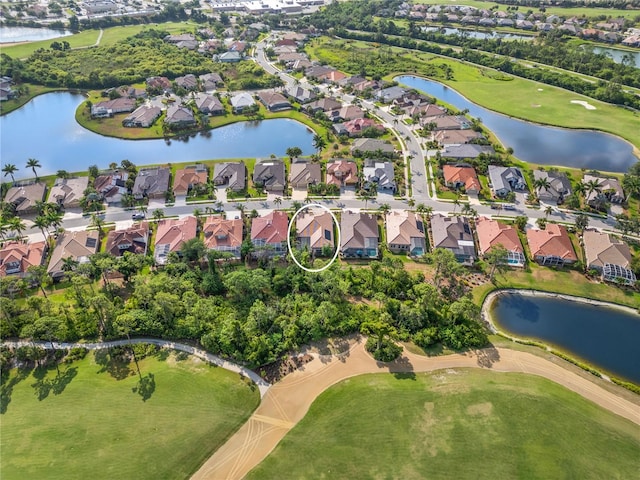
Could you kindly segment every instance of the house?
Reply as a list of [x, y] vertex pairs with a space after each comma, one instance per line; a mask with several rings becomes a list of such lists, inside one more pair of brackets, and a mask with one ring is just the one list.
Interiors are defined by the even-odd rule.
[[359, 136], [362, 135], [363, 131], [367, 129], [374, 129], [380, 132], [384, 132], [384, 127], [376, 122], [375, 120], [367, 118], [355, 118], [357, 119], [350, 120], [344, 123], [334, 125], [334, 129], [337, 134], [346, 134], [351, 137]]
[[438, 130], [433, 135], [433, 140], [437, 142], [444, 147], [469, 143], [473, 140], [484, 138], [482, 134], [473, 130], [466, 129], [468, 130]]
[[403, 97], [407, 93], [406, 89], [398, 86], [394, 86], [385, 88], [378, 91], [375, 95], [376, 99], [384, 103], [390, 103], [394, 100]]
[[184, 76], [177, 77], [174, 81], [177, 86], [191, 91], [198, 89], [198, 80], [196, 76], [192, 74], [188, 74]]
[[198, 111], [204, 114], [211, 115], [222, 115], [225, 113], [225, 109], [222, 103], [218, 97], [214, 95], [209, 94], [200, 92], [194, 95], [194, 102]]
[[355, 105], [345, 105], [338, 109], [328, 112], [328, 116], [331, 120], [335, 122], [342, 121], [348, 121], [356, 119], [363, 119], [366, 113], [359, 107]]
[[243, 191], [246, 187], [246, 168], [244, 162], [229, 162], [225, 163], [216, 163], [214, 167], [213, 179], [214, 185], [226, 185], [229, 190], [236, 192]]
[[160, 107], [154, 106], [141, 105], [123, 120], [122, 123], [124, 127], [131, 127], [148, 128], [152, 126], [157, 118], [163, 113]]
[[286, 186], [286, 180], [285, 165], [281, 160], [275, 159], [266, 159], [262, 160], [258, 160], [254, 166], [253, 181], [256, 186], [270, 193], [283, 194]]
[[404, 108], [405, 114], [413, 118], [423, 117], [429, 117], [436, 118], [436, 117], [448, 115], [446, 110], [443, 108], [431, 103], [422, 103], [417, 105], [410, 105]]
[[80, 206], [80, 200], [84, 195], [84, 191], [87, 190], [89, 177], [85, 177], [67, 178], [56, 178], [55, 182], [49, 193], [48, 202], [57, 204], [65, 208], [76, 208]]
[[[318, 65], [314, 65], [306, 70], [305, 73], [306, 78], [312, 80], [316, 80], [330, 72], [334, 70], [334, 69], [327, 67]], [[278, 48], [283, 48], [282, 46]], [[280, 53], [285, 53], [284, 51]], [[293, 53], [292, 51], [288, 53]]]
[[555, 171], [548, 171], [536, 170], [533, 172], [534, 176], [534, 181], [543, 180], [548, 182], [548, 187], [536, 187], [536, 193], [538, 198], [541, 202], [552, 203], [562, 203], [567, 196], [571, 194], [571, 185], [569, 180], [565, 174]]
[[321, 165], [318, 163], [312, 163], [298, 160], [291, 163], [289, 177], [289, 181], [292, 188], [302, 188], [307, 189], [309, 185], [321, 183], [322, 179], [321, 174]]
[[246, 42], [238, 41], [234, 41], [229, 47], [229, 51], [234, 52], [240, 52], [240, 53], [244, 52], [247, 46]]
[[262, 217], [257, 217], [252, 220], [251, 231], [251, 241], [254, 247], [253, 257], [258, 258], [267, 256], [282, 255], [286, 255], [287, 251], [287, 241], [289, 221], [286, 213], [282, 211], [273, 211]]
[[168, 167], [152, 167], [139, 170], [132, 189], [132, 193], [137, 200], [139, 200], [145, 197], [152, 198], [160, 198], [165, 196], [169, 188], [170, 170]]
[[164, 41], [168, 43], [174, 44], [178, 44], [182, 42], [189, 41], [195, 41], [196, 39], [194, 35], [190, 33], [185, 33], [181, 34], [173, 35], [168, 35], [163, 38]]
[[172, 219], [160, 220], [157, 224], [157, 230], [154, 251], [154, 257], [156, 264], [162, 265], [167, 264], [168, 256], [172, 251], [180, 255], [180, 250], [184, 242], [197, 237], [197, 219], [192, 216], [188, 216], [181, 219]]
[[424, 225], [421, 219], [414, 212], [400, 211], [393, 211], [386, 216], [386, 233], [387, 243], [390, 251], [394, 253], [407, 253], [412, 256], [420, 256], [426, 253], [426, 245]]
[[449, 145], [442, 149], [440, 153], [443, 158], [457, 159], [461, 160], [478, 158], [481, 154], [490, 155], [496, 154], [494, 150], [491, 146], [487, 146], [474, 144], [462, 144], [460, 145]]
[[585, 174], [581, 182], [586, 185], [592, 182], [596, 182], [600, 191], [595, 190], [590, 192], [586, 191], [586, 201], [590, 206], [595, 207], [605, 202], [615, 203], [619, 204], [624, 202], [625, 198], [623, 190], [618, 179], [614, 178], [609, 178]]
[[205, 164], [196, 164], [177, 170], [175, 174], [173, 190], [174, 195], [179, 196], [187, 195], [190, 190], [197, 184], [205, 185], [208, 180], [208, 170]]
[[444, 130], [456, 130], [469, 129], [471, 125], [469, 121], [466, 117], [459, 115], [458, 116], [452, 115], [442, 115], [430, 116], [424, 115], [419, 119], [420, 125], [433, 131]]
[[[121, 86], [116, 89], [117, 93], [122, 97], [132, 98], [133, 99], [144, 98], [148, 95], [144, 89], [124, 85], [126, 86]], [[110, 89], [106, 91], [108, 92], [114, 89]]]
[[631, 269], [631, 263], [632, 259], [629, 247], [626, 243], [621, 240], [615, 238], [608, 234], [599, 232], [595, 230], [585, 230], [582, 239], [584, 247], [587, 269], [592, 269], [596, 270], [602, 274], [604, 280], [609, 281], [622, 283], [628, 285], [634, 285], [637, 279], [634, 273]]
[[107, 236], [106, 252], [114, 256], [122, 256], [125, 251], [135, 254], [146, 255], [150, 236], [150, 230], [147, 222], [142, 222], [125, 229], [115, 230], [110, 230]]
[[351, 150], [351, 154], [358, 152], [365, 153], [372, 153], [379, 152], [385, 155], [389, 155], [394, 154], [395, 150], [393, 145], [386, 141], [376, 139], [366, 138], [361, 138], [354, 140]]
[[326, 164], [326, 183], [337, 185], [341, 187], [358, 185], [357, 184], [359, 180], [358, 175], [357, 165], [355, 162], [344, 160], [334, 160]]
[[205, 219], [203, 228], [204, 238], [204, 243], [207, 249], [231, 254], [231, 257], [238, 259], [241, 257], [241, 247], [243, 239], [243, 223], [242, 219], [238, 219], [228, 220], [221, 216], [210, 216]]
[[191, 109], [182, 105], [173, 104], [168, 107], [164, 123], [174, 128], [183, 128], [196, 125], [196, 121], [193, 113]]
[[464, 186], [466, 194], [478, 194], [482, 188], [481, 184], [477, 176], [474, 168], [465, 164], [457, 165], [447, 164], [443, 166], [443, 177], [446, 185], [451, 188], [458, 189]]
[[488, 174], [490, 182], [490, 186], [496, 196], [503, 197], [512, 191], [517, 191], [526, 190], [526, 182], [520, 169], [516, 167], [505, 167], [493, 165], [488, 165]]
[[379, 254], [378, 246], [379, 238], [379, 234], [377, 220], [375, 215], [366, 213], [357, 213], [349, 211], [343, 211], [341, 215], [340, 229], [341, 251], [342, 256], [346, 258], [377, 258]]
[[163, 93], [170, 92], [171, 90], [171, 81], [166, 77], [149, 77], [146, 81], [147, 86], [147, 90]]
[[37, 204], [44, 200], [46, 185], [43, 183], [39, 182], [26, 185], [13, 186], [9, 188], [4, 198], [4, 202], [14, 204], [16, 214], [27, 214], [37, 211]]
[[214, 55], [213, 58], [219, 62], [224, 63], [235, 63], [240, 62], [243, 58], [242, 54], [236, 51], [229, 51], [219, 55]]
[[293, 108], [292, 107], [291, 103], [280, 93], [272, 91], [262, 91], [257, 94], [257, 96], [260, 102], [264, 104], [266, 108], [270, 111], [280, 111], [285, 110]]
[[523, 247], [515, 227], [497, 221], [486, 217], [480, 217], [475, 221], [476, 232], [478, 240], [479, 253], [482, 257], [492, 248], [498, 245], [502, 245], [507, 250], [508, 254], [507, 262], [509, 266], [523, 267], [526, 261]]
[[24, 276], [30, 266], [38, 266], [42, 265], [46, 258], [47, 248], [47, 244], [45, 241], [30, 243], [26, 243], [15, 241], [10, 241], [4, 243], [0, 249], [0, 277], [11, 275], [15, 275]]
[[337, 83], [346, 78], [347, 78], [347, 75], [337, 70], [332, 70], [324, 74], [317, 76], [316, 79], [323, 82], [330, 83]]
[[438, 214], [431, 216], [431, 228], [433, 243], [433, 248], [445, 248], [452, 251], [460, 263], [471, 264], [475, 261], [476, 257], [474, 242], [469, 223], [467, 218], [459, 216], [450, 217]]
[[246, 92], [242, 92], [235, 95], [230, 98], [230, 102], [232, 106], [233, 113], [237, 114], [241, 113], [247, 109], [255, 106], [256, 104], [254, 100], [250, 94]]
[[89, 262], [89, 257], [97, 252], [99, 245], [99, 232], [96, 230], [81, 230], [83, 231], [66, 232], [59, 235], [52, 253], [47, 272], [54, 280], [59, 280], [65, 273], [63, 269], [64, 263], [64, 259], [71, 258], [81, 264]]
[[285, 92], [287, 96], [293, 99], [297, 102], [301, 104], [305, 104], [315, 99], [317, 95], [312, 90], [304, 88], [300, 86], [291, 86], [286, 89]]
[[219, 73], [212, 72], [214, 73], [210, 73], [204, 74], [199, 76], [199, 78], [202, 88], [205, 92], [209, 92], [214, 90], [220, 85], [224, 83], [222, 78]]
[[551, 223], [546, 225], [545, 230], [533, 229], [529, 229], [526, 233], [529, 246], [533, 260], [542, 265], [562, 266], [576, 262], [577, 258], [570, 238], [565, 227], [561, 225]]
[[91, 118], [107, 118], [119, 113], [126, 113], [134, 111], [136, 107], [136, 100], [132, 98], [121, 97], [116, 99], [94, 103], [91, 107]]
[[309, 111], [314, 113], [318, 111], [327, 112], [340, 109], [342, 107], [342, 103], [335, 99], [331, 97], [325, 97], [317, 100], [309, 104], [306, 108]]
[[395, 193], [397, 188], [394, 177], [394, 168], [392, 162], [374, 161], [376, 160], [366, 159], [364, 165], [363, 172], [365, 188], [375, 183], [378, 193], [383, 192]]
[[296, 216], [296, 225], [297, 239], [299, 247], [303, 249], [307, 248], [314, 255], [323, 255], [323, 249], [330, 248], [333, 253], [334, 246], [334, 221], [332, 216], [329, 212], [318, 209], [306, 209]]
[[124, 195], [127, 193], [126, 183], [129, 176], [127, 170], [116, 170], [99, 175], [94, 182], [94, 188], [101, 196], [103, 200], [108, 204], [119, 203]]

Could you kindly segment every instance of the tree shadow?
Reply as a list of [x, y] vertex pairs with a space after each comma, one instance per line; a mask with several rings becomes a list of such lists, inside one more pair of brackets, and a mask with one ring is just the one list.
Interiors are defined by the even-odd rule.
[[491, 368], [494, 363], [500, 360], [500, 355], [498, 351], [495, 347], [489, 347], [478, 350], [475, 350], [474, 353], [476, 354], [478, 366], [485, 368]]
[[130, 368], [129, 363], [111, 355], [109, 349], [102, 349], [100, 350], [96, 350], [94, 356], [97, 364], [102, 368], [96, 373], [101, 373], [108, 372], [111, 376], [117, 380], [122, 380], [134, 374], [134, 371]]
[[1, 378], [0, 395], [0, 414], [6, 413], [8, 406], [11, 401], [11, 397], [14, 387], [19, 383], [29, 377], [33, 369], [29, 367], [30, 368], [18, 368], [15, 376], [10, 376], [10, 372], [8, 369], [3, 371], [0, 377]]
[[[167, 348], [161, 348], [156, 352], [155, 356], [158, 360], [162, 361], [166, 361], [170, 355], [172, 351]], [[181, 352], [176, 355], [176, 360], [179, 361], [186, 359], [187, 355], [188, 356], [185, 352]]]
[[147, 375], [140, 378], [136, 386], [132, 388], [132, 392], [136, 393], [141, 396], [144, 403], [152, 396], [155, 391], [156, 387], [155, 377], [153, 373], [148, 373]]
[[47, 378], [48, 369], [43, 367], [36, 370], [33, 375], [36, 381], [32, 386], [39, 401], [46, 399], [50, 394], [59, 395], [64, 392], [67, 386], [77, 374], [77, 367], [68, 367], [63, 371], [57, 370], [56, 376], [52, 378]]
[[390, 374], [391, 372], [395, 378], [399, 380], [411, 380], [415, 381], [416, 377], [413, 366], [407, 356], [401, 356], [392, 362], [388, 363], [376, 362], [380, 366], [388, 366]]

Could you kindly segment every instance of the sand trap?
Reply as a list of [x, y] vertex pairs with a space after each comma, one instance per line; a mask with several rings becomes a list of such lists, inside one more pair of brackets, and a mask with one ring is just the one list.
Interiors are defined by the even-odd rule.
[[532, 104], [531, 107], [534, 108], [539, 108], [542, 106], [539, 104]]
[[596, 110], [596, 107], [592, 105], [585, 101], [577, 100], [571, 100], [569, 103], [582, 105], [585, 109], [590, 110]]
[[541, 88], [536, 89], [540, 92], [541, 92], [544, 90]]

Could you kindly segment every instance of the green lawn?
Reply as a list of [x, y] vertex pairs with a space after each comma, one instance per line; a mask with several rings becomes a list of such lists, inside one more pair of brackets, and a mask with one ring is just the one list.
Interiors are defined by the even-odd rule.
[[147, 358], [139, 363], [143, 376], [154, 375], [155, 388], [146, 401], [134, 390], [139, 382], [133, 366], [119, 367], [111, 364], [106, 371], [91, 354], [77, 363], [60, 366], [62, 380], [56, 382], [56, 370], [28, 372], [27, 378], [17, 378], [17, 371], [11, 371], [9, 380], [2, 385], [2, 433], [0, 446], [2, 451], [0, 477], [4, 480], [32, 478], [43, 479], [157, 479], [185, 479], [245, 421], [259, 403], [259, 393], [233, 373], [204, 363], [191, 357], [172, 355], [167, 358]]
[[472, 369], [441, 371], [427, 374], [407, 375], [378, 374], [355, 377], [333, 386], [318, 397], [303, 420], [288, 434], [268, 457], [248, 475], [249, 479], [279, 479], [284, 471], [287, 478], [305, 479], [338, 478], [466, 479], [563, 478], [597, 479], [635, 478], [640, 467], [640, 439], [636, 425], [601, 408], [559, 385], [537, 376], [512, 373], [497, 373]]

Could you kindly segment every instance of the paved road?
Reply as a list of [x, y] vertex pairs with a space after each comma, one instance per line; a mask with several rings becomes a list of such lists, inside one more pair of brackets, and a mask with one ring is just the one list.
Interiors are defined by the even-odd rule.
[[[261, 397], [264, 397], [271, 385], [254, 372], [244, 367], [192, 346], [176, 342], [151, 338], [133, 338], [130, 342], [135, 344], [142, 343], [148, 343], [163, 347], [188, 353], [227, 370], [237, 373], [252, 380], [258, 387], [260, 392]], [[128, 345], [129, 340], [117, 340], [97, 343], [75, 343], [53, 342], [53, 348], [51, 342], [29, 342], [25, 341], [11, 342], [2, 342], [2, 345], [11, 347], [30, 346], [36, 345], [49, 350], [54, 349], [67, 349], [80, 347], [92, 350], [106, 349], [111, 347]]]

